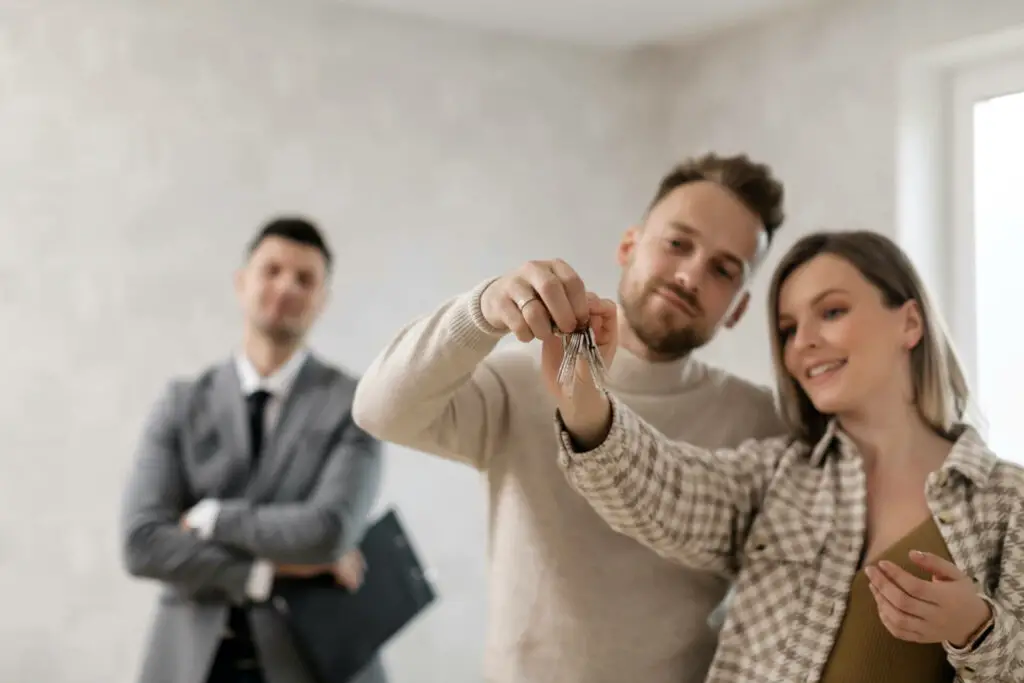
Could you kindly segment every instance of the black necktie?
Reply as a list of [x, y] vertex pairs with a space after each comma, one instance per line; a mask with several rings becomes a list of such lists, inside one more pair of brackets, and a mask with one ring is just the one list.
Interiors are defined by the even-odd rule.
[[264, 418], [266, 406], [271, 394], [264, 390], [257, 390], [248, 396], [247, 400], [249, 419], [251, 453], [253, 466], [258, 462], [260, 456], [264, 433]]

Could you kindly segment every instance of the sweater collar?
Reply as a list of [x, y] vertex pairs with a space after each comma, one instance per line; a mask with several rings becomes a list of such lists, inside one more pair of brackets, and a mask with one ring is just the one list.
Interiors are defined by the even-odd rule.
[[625, 393], [640, 394], [657, 394], [666, 395], [685, 390], [701, 382], [706, 376], [706, 365], [688, 355], [671, 361], [653, 362], [641, 358], [620, 345], [608, 372], [608, 383], [611, 388]]

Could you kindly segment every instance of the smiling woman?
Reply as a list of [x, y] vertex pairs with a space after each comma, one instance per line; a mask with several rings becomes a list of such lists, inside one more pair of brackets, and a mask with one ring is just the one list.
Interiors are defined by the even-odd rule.
[[906, 414], [908, 405], [937, 434], [947, 435], [966, 410], [968, 391], [962, 368], [921, 280], [903, 252], [885, 236], [870, 232], [821, 233], [804, 238], [791, 248], [777, 268], [770, 288], [769, 318], [776, 332], [773, 336], [776, 375], [784, 417], [792, 430], [812, 442], [821, 438], [832, 416], [844, 414], [846, 423], [863, 420], [865, 408], [882, 415]]
[[[665, 437], [613, 396], [579, 381], [570, 395], [549, 384], [556, 394], [562, 446], [559, 460], [570, 483], [612, 527], [689, 567], [716, 571], [735, 579], [735, 590], [707, 683], [778, 680], [860, 683], [913, 680], [922, 683], [1010, 683], [1024, 670], [1024, 469], [994, 456], [974, 429], [963, 422], [968, 392], [958, 360], [912, 264], [890, 239], [868, 231], [812, 234], [793, 245], [775, 272], [770, 290], [773, 350], [781, 407], [792, 435], [713, 452]], [[612, 345], [601, 351], [612, 362]]]

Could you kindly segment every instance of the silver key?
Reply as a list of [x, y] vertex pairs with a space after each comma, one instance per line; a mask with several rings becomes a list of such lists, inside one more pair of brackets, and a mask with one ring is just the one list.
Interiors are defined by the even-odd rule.
[[563, 345], [563, 358], [557, 374], [557, 381], [563, 388], [567, 396], [571, 397], [575, 382], [575, 371], [577, 363], [581, 361], [588, 363], [592, 379], [597, 389], [604, 389], [607, 380], [606, 369], [600, 354], [592, 329], [589, 326], [562, 337]]

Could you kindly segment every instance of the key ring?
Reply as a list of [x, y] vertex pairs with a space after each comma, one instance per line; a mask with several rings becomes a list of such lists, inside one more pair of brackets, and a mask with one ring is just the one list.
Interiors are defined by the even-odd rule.
[[589, 364], [591, 379], [596, 388], [603, 390], [607, 382], [607, 370], [600, 354], [592, 328], [588, 326], [567, 334], [561, 334], [563, 349], [563, 357], [556, 375], [556, 382], [562, 386], [566, 396], [572, 397], [575, 375], [575, 370], [578, 363], [583, 362]]

